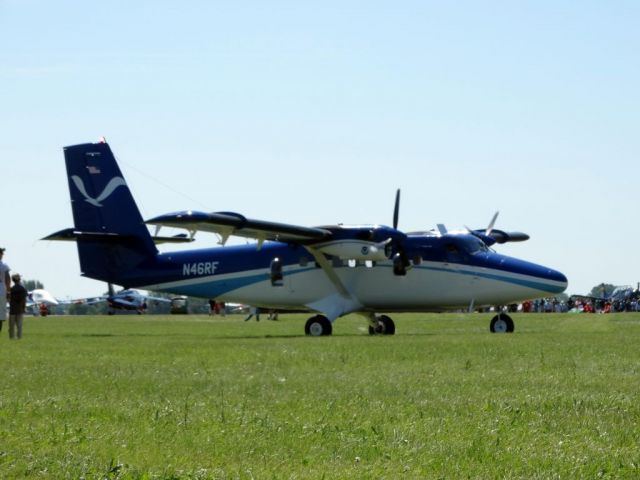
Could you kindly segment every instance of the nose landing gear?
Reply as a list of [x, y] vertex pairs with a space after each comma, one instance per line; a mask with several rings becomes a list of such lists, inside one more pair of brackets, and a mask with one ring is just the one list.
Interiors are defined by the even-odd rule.
[[514, 330], [514, 323], [512, 319], [507, 314], [501, 313], [493, 317], [490, 324], [490, 331], [493, 333], [512, 333]]

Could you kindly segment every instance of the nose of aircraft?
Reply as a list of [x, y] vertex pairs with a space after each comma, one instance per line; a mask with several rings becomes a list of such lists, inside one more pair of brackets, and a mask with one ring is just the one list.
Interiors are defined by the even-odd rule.
[[561, 293], [565, 291], [568, 285], [568, 280], [566, 276], [562, 273], [556, 270], [551, 269], [546, 267], [540, 267], [545, 270], [545, 274], [544, 278], [551, 281], [556, 282], [556, 290], [551, 293]]
[[505, 270], [522, 277], [522, 284], [526, 283], [530, 286], [546, 293], [553, 294], [558, 294], [564, 292], [569, 284], [567, 278], [563, 273], [545, 266], [510, 257], [500, 256], [495, 259], [499, 269]]

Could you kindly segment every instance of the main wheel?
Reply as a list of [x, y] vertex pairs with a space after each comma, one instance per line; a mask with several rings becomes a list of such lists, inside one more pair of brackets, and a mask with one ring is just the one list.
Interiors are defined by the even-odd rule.
[[317, 315], [308, 319], [305, 325], [305, 334], [311, 336], [326, 336], [332, 334], [332, 326], [330, 321], [325, 317], [321, 315]]
[[514, 323], [512, 319], [507, 314], [502, 313], [493, 317], [490, 324], [490, 331], [493, 333], [512, 333], [514, 330]]
[[389, 316], [385, 315], [381, 315], [376, 318], [376, 326], [369, 326], [369, 335], [395, 335], [395, 325], [393, 321]]

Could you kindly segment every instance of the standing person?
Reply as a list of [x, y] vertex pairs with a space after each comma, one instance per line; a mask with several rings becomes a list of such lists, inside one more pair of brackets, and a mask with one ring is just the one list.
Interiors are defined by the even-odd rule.
[[247, 317], [243, 320], [248, 321], [254, 316], [256, 317], [256, 321], [260, 322], [260, 308], [258, 307], [250, 307], [249, 313]]
[[5, 250], [4, 248], [0, 248], [0, 332], [2, 329], [3, 323], [7, 317], [7, 311], [6, 306], [9, 299], [10, 287], [11, 287], [10, 278], [10, 267], [3, 262], [3, 257]]
[[11, 340], [15, 338], [15, 331], [17, 328], [17, 338], [20, 339], [22, 335], [23, 318], [26, 306], [26, 301], [28, 293], [24, 286], [21, 283], [21, 279], [20, 275], [16, 273], [11, 277], [14, 283], [13, 287], [11, 287], [10, 296], [9, 329], [9, 336]]

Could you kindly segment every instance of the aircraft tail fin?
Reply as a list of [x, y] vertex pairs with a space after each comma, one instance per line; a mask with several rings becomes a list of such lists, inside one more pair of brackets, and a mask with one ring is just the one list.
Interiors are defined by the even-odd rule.
[[107, 142], [91, 144], [83, 144], [65, 147], [64, 151], [74, 223], [74, 228], [71, 236], [77, 243], [81, 269], [84, 276], [122, 285], [128, 285], [136, 275], [136, 271], [144, 261], [156, 256], [158, 252], [113, 154]]

